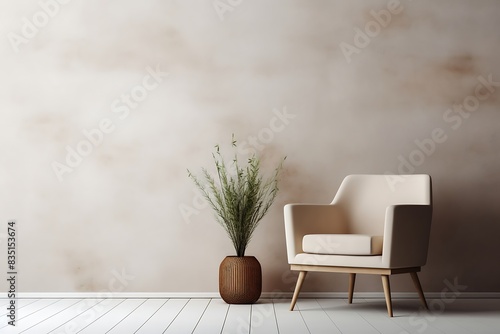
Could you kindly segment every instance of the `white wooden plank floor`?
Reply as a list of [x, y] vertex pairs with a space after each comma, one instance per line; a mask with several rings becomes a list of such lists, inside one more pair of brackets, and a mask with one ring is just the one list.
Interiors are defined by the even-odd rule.
[[455, 334], [476, 333], [500, 333], [500, 299], [486, 299], [428, 300], [431, 311], [420, 310], [419, 300], [413, 299], [393, 299], [394, 318], [388, 318], [384, 299], [356, 299], [350, 306], [345, 299], [299, 299], [294, 312], [288, 311], [290, 299], [261, 300], [254, 305], [228, 305], [219, 299], [22, 299], [18, 301], [17, 327], [7, 325], [7, 300], [0, 298], [0, 334], [29, 333], [44, 334], [103, 333], [119, 334], [138, 333], [155, 334], [159, 333], [234, 334], [283, 334], [362, 333], [404, 334], [413, 333], [451, 333]]

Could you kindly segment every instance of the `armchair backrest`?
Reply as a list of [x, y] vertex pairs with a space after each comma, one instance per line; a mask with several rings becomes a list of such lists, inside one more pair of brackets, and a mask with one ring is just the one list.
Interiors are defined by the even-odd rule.
[[382, 236], [384, 233], [384, 227], [386, 210], [388, 206], [400, 204], [413, 204], [432, 205], [431, 190], [431, 180], [430, 175], [349, 175], [343, 181], [332, 203], [340, 207], [346, 220], [348, 230], [347, 233], [378, 235]]

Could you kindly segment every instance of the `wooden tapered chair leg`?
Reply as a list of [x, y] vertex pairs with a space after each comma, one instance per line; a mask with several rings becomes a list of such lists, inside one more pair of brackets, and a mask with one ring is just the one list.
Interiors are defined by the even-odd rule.
[[307, 271], [300, 271], [298, 278], [293, 296], [290, 307], [290, 311], [293, 311], [295, 305], [303, 283], [305, 278], [307, 274]]
[[393, 317], [392, 303], [391, 298], [390, 284], [388, 275], [381, 275], [383, 286], [384, 292], [387, 308], [388, 313], [389, 317]]
[[411, 272], [410, 275], [411, 273], [412, 280], [417, 291], [421, 302], [424, 307], [424, 308], [428, 310], [428, 306], [422, 289], [417, 273], [418, 272]]
[[352, 303], [354, 288], [355, 284], [356, 274], [354, 273], [350, 273], [349, 276], [349, 282], [348, 299], [348, 303], [350, 304]]

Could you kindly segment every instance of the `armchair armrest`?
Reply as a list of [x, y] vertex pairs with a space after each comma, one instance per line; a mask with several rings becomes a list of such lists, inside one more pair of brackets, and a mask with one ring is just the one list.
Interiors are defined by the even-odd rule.
[[343, 218], [343, 213], [339, 207], [333, 204], [287, 204], [284, 208], [284, 214], [285, 232], [288, 261], [290, 264], [296, 255], [303, 252], [302, 245], [303, 236], [307, 234], [324, 234], [347, 233], [347, 227]]
[[387, 268], [416, 267], [425, 265], [427, 260], [427, 256], [432, 215], [432, 205], [408, 205], [394, 205], [387, 207], [386, 212], [384, 231], [383, 254], [382, 262]]

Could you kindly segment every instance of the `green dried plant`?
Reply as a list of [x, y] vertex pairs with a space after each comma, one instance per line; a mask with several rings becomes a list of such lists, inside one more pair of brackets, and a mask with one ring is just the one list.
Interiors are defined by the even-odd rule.
[[278, 182], [285, 158], [284, 157], [269, 178], [264, 179], [260, 171], [260, 159], [254, 154], [248, 159], [246, 165], [240, 166], [237, 151], [237, 141], [232, 136], [232, 146], [235, 150], [230, 171], [222, 156], [219, 145], [215, 145], [215, 153], [212, 154], [217, 172], [216, 177], [211, 176], [207, 169], [202, 168], [203, 176], [201, 180], [188, 170], [188, 175], [199, 189], [214, 211], [217, 221], [226, 231], [232, 242], [238, 257], [244, 256], [248, 245], [256, 228], [273, 203], [278, 193]]

